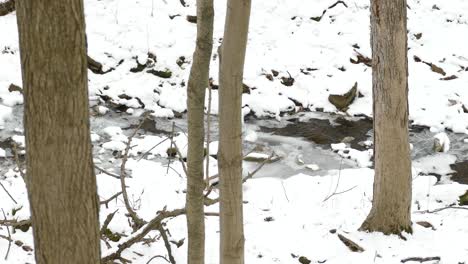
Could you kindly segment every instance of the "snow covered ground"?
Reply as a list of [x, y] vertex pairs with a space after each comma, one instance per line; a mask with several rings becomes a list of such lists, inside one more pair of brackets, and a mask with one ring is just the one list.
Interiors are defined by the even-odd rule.
[[[467, 228], [468, 211], [451, 209], [433, 213], [421, 213], [456, 203], [458, 197], [467, 190], [468, 186], [444, 181], [436, 184], [436, 178], [418, 174], [430, 172], [445, 174], [451, 172], [450, 165], [457, 159], [451, 154], [442, 154], [419, 158], [413, 164], [413, 235], [406, 234], [406, 241], [394, 236], [387, 237], [380, 234], [369, 234], [356, 231], [371, 207], [373, 173], [369, 153], [352, 150], [353, 158], [358, 163], [340, 171], [320, 166], [314, 177], [303, 174], [285, 178], [272, 164], [264, 167], [261, 177], [246, 181], [244, 198], [246, 249], [246, 263], [299, 263], [300, 257], [305, 257], [313, 263], [398, 263], [408, 257], [441, 257], [440, 263], [468, 263]], [[253, 2], [251, 24], [245, 70], [245, 84], [250, 87], [250, 94], [244, 94], [243, 101], [257, 117], [280, 117], [281, 113], [297, 109], [299, 104], [307, 110], [322, 110], [326, 112], [339, 112], [328, 100], [329, 94], [344, 94], [356, 83], [363, 97], [357, 98], [347, 111], [349, 115], [372, 115], [371, 69], [367, 65], [351, 63], [360, 54], [370, 57], [368, 0], [347, 0], [332, 7], [336, 0], [271, 0]], [[89, 55], [113, 71], [103, 75], [89, 73], [90, 99], [94, 102], [107, 95], [115, 103], [130, 107], [129, 115], [138, 116], [145, 110], [153, 110], [155, 117], [171, 117], [186, 110], [186, 87], [195, 40], [196, 26], [186, 20], [186, 15], [195, 15], [194, 0], [187, 1], [189, 7], [183, 7], [177, 0], [85, 0]], [[468, 2], [464, 0], [441, 1], [433, 0], [408, 0], [409, 30], [410, 118], [414, 124], [428, 126], [435, 133], [447, 129], [468, 135], [468, 51], [466, 47], [468, 28]], [[180, 162], [172, 163], [174, 170], [167, 170], [165, 159], [169, 141], [160, 145], [139, 162], [141, 154], [163, 139], [163, 135], [140, 135], [133, 140], [137, 144], [127, 165], [132, 177], [128, 181], [131, 200], [139, 215], [148, 220], [166, 205], [170, 209], [183, 208], [185, 200], [185, 179]], [[15, 105], [23, 103], [21, 93], [7, 91], [11, 83], [21, 86], [21, 78], [15, 13], [0, 18], [0, 126], [5, 134], [17, 134], [15, 140], [21, 141], [21, 128], [10, 126], [19, 115], [15, 113]], [[26, 190], [21, 177], [12, 170], [12, 163], [0, 147], [0, 180], [19, 203], [15, 204], [0, 188], [0, 206], [9, 218], [27, 219], [29, 214]], [[126, 140], [125, 123], [94, 126], [95, 164], [111, 169], [118, 167], [121, 161], [111, 153], [122, 149]], [[149, 245], [138, 244], [123, 254], [135, 263], [146, 263], [153, 255], [166, 254], [165, 244], [160, 241]], [[101, 205], [101, 222], [110, 213], [119, 210], [109, 227], [114, 232], [130, 234], [122, 200], [110, 202], [108, 209]], [[218, 264], [218, 217], [207, 215], [207, 263]], [[119, 191], [119, 181], [104, 174], [98, 174], [98, 188], [101, 199], [106, 199]], [[222, 36], [226, 0], [215, 0], [215, 52]], [[186, 238], [185, 218], [180, 216], [167, 222], [171, 240], [176, 241]], [[33, 253], [13, 244], [6, 263], [34, 263]], [[342, 234], [366, 249], [361, 253], [353, 253], [338, 239], [337, 234]], [[186, 242], [181, 246], [172, 245], [177, 263], [185, 263]], [[32, 247], [32, 233], [18, 231], [12, 237]], [[213, 55], [211, 76], [217, 84], [217, 56]], [[147, 70], [171, 72], [170, 78], [159, 78]], [[0, 254], [7, 253], [8, 242], [0, 237]], [[112, 251], [118, 243], [110, 242], [110, 249], [103, 243], [103, 254]], [[137, 65], [147, 63], [148, 68], [140, 72], [131, 72]], [[213, 90], [213, 113], [217, 113], [217, 91]], [[292, 86], [282, 85], [282, 77], [295, 79]], [[186, 138], [181, 134], [177, 139], [178, 145], [184, 149]], [[430, 222], [433, 229], [417, 225], [419, 221]], [[217, 204], [206, 208], [206, 212], [218, 212]], [[302, 167], [320, 162], [303, 157], [306, 163]], [[211, 173], [216, 174], [216, 160], [211, 160]], [[281, 144], [299, 144], [296, 140], [282, 140]], [[334, 191], [338, 192], [353, 189], [327, 199]], [[253, 141], [262, 139], [262, 134], [250, 137]], [[246, 173], [254, 168], [251, 164], [246, 164]], [[161, 259], [155, 259], [150, 263], [167, 263]], [[335, 145], [339, 151], [346, 151], [343, 145]], [[325, 153], [333, 160], [340, 156]], [[22, 208], [12, 217], [12, 209]], [[4, 227], [0, 235], [8, 235]], [[286, 161], [294, 163], [295, 157]]]

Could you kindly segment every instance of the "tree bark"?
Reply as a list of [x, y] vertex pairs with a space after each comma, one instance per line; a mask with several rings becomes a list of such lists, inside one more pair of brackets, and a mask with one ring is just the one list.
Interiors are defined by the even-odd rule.
[[241, 125], [242, 119], [241, 110], [243, 75], [251, 5], [251, 0], [228, 0], [223, 43], [220, 49], [219, 96], [219, 105], [220, 109], [219, 116], [219, 129], [220, 137], [218, 158], [220, 179], [220, 264], [244, 264], [243, 204], [242, 197], [242, 152]]
[[35, 0], [16, 2], [20, 50], [25, 102], [24, 118], [27, 158], [27, 186], [32, 219], [36, 264], [66, 264], [100, 263], [99, 220], [98, 216], [99, 204], [92, 158], [90, 135], [87, 78], [87, 64], [85, 44], [85, 24], [82, 0]]
[[408, 126], [408, 73], [407, 50], [407, 21], [406, 0], [372, 0], [371, 5], [371, 35], [373, 78], [374, 145], [375, 165], [374, 194], [372, 208], [367, 218], [362, 225], [361, 230], [382, 232], [386, 234], [399, 234], [403, 231], [412, 232], [410, 214], [412, 191], [411, 163], [409, 151]]
[[203, 192], [205, 186], [203, 165], [204, 157], [204, 113], [205, 91], [209, 84], [209, 69], [213, 43], [213, 27], [214, 17], [213, 0], [197, 0], [197, 33], [196, 48], [193, 57], [193, 61], [187, 88], [188, 100], [187, 98], [188, 112], [188, 129], [187, 190], [186, 202], [187, 216], [188, 240], [188, 264], [203, 264], [205, 253], [204, 195]]

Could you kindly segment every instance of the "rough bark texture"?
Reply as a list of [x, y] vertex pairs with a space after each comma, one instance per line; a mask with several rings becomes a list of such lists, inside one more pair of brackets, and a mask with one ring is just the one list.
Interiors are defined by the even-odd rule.
[[251, 4], [251, 0], [228, 0], [223, 43], [221, 47], [219, 80], [220, 84], [219, 93], [219, 121], [220, 137], [218, 158], [220, 179], [220, 230], [221, 234], [220, 243], [220, 264], [244, 264], [244, 247], [242, 189], [242, 166], [241, 109], [243, 70], [245, 58]]
[[412, 232], [410, 212], [412, 192], [411, 163], [409, 152], [408, 125], [408, 74], [407, 51], [407, 31], [406, 0], [372, 0], [371, 5], [371, 43], [373, 55], [373, 88], [374, 104], [373, 108], [374, 114], [374, 139], [375, 171], [373, 204], [369, 215], [363, 224], [361, 230], [382, 232], [386, 234], [398, 234], [403, 231]]
[[33, 1], [17, 1], [17, 17], [19, 30], [20, 50], [25, 100], [25, 115], [24, 119], [27, 155], [27, 186], [32, 219], [36, 264], [78, 264], [89, 263], [96, 264], [100, 262], [99, 222], [98, 215], [99, 204], [96, 186], [96, 180], [93, 168], [90, 137], [87, 80], [87, 64], [85, 44], [85, 25], [82, 0], [35, 0]]
[[186, 203], [187, 215], [188, 241], [188, 264], [204, 264], [205, 242], [204, 203], [204, 198], [203, 191], [205, 186], [203, 162], [204, 160], [204, 113], [205, 91], [209, 84], [209, 69], [213, 43], [213, 25], [214, 17], [213, 0], [197, 0], [197, 33], [196, 48], [193, 57], [193, 61], [187, 88], [188, 100], [187, 98], [188, 110], [188, 130], [187, 189]]

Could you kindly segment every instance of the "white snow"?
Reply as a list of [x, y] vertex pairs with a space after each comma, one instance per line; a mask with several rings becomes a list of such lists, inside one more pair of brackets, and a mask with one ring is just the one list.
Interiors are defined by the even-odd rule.
[[306, 165], [306, 169], [307, 168], [313, 171], [318, 171], [320, 169], [318, 165], [316, 164], [308, 164], [310, 165]]
[[[413, 178], [412, 217], [414, 234], [404, 234], [406, 241], [397, 237], [357, 231], [371, 208], [373, 185], [372, 150], [357, 151], [340, 142], [331, 146], [341, 157], [351, 159], [358, 168], [326, 170], [320, 162], [302, 157], [308, 164], [300, 167], [318, 172], [317, 177], [301, 174], [283, 179], [280, 171], [264, 169], [271, 175], [248, 180], [244, 186], [244, 215], [246, 246], [246, 263], [264, 264], [281, 263], [299, 263], [298, 256], [305, 256], [314, 263], [340, 264], [353, 263], [400, 263], [403, 258], [440, 256], [442, 263], [468, 263], [467, 229], [468, 211], [449, 209], [434, 213], [422, 213], [455, 203], [468, 186], [446, 181], [436, 184], [436, 178], [431, 176], [417, 177], [419, 173], [450, 174], [457, 157], [444, 153], [420, 158], [413, 162]], [[252, 113], [256, 116], [280, 119], [284, 113], [301, 109], [338, 112], [328, 100], [329, 94], [344, 94], [356, 82], [363, 97], [356, 99], [347, 111], [348, 115], [372, 115], [371, 67], [350, 62], [358, 53], [371, 57], [369, 33], [369, 0], [347, 0], [329, 9], [336, 0], [282, 0], [254, 1], [253, 5], [243, 82], [251, 88], [250, 94], [243, 94], [243, 116]], [[129, 106], [128, 114], [137, 116], [144, 111], [153, 111], [152, 117], [173, 119], [175, 112], [186, 112], [186, 88], [195, 44], [196, 26], [186, 21], [186, 15], [195, 15], [195, 0], [187, 0], [188, 7], [183, 7], [179, 1], [102, 0], [98, 1], [85, 0], [88, 48], [89, 55], [113, 71], [103, 75], [89, 73], [89, 98], [106, 95], [115, 103]], [[468, 88], [468, 51], [467, 47], [468, 17], [468, 0], [438, 1], [408, 0], [409, 74], [409, 117], [413, 124], [429, 126], [443, 144], [445, 152], [450, 149], [450, 142], [444, 130], [468, 134]], [[127, 168], [132, 177], [127, 180], [129, 196], [139, 215], [148, 221], [167, 205], [168, 210], [184, 207], [186, 179], [180, 162], [176, 159], [168, 166], [166, 159], [171, 142], [165, 136], [137, 135], [132, 142]], [[24, 103], [22, 94], [8, 91], [10, 83], [22, 86], [16, 17], [14, 13], [0, 18], [0, 130], [7, 120], [15, 118], [13, 106]], [[30, 217], [25, 184], [18, 171], [0, 166], [0, 181], [18, 202], [18, 205], [0, 188], [0, 206], [11, 219], [12, 209], [22, 207], [13, 218], [26, 219]], [[114, 125], [99, 129], [91, 135], [92, 141], [102, 143], [95, 159], [105, 165], [120, 166], [120, 160], [111, 156], [111, 151], [124, 151], [128, 139], [123, 127]], [[218, 85], [218, 58], [216, 51], [222, 37], [227, 0], [215, 1], [214, 47], [210, 76]], [[206, 218], [206, 264], [219, 264], [219, 218], [210, 216]], [[186, 219], [182, 216], [166, 222], [173, 241], [186, 240], [181, 247], [171, 246], [177, 263], [186, 263], [187, 240]], [[122, 255], [136, 264], [144, 264], [154, 255], [167, 255], [163, 242], [159, 241], [149, 245], [137, 244]], [[101, 206], [100, 219], [102, 223], [109, 213], [119, 210], [109, 227], [112, 231], [131, 234], [122, 200], [110, 202], [109, 207]], [[97, 177], [100, 200], [106, 199], [120, 191], [120, 181], [101, 173]], [[172, 77], [164, 79], [145, 72], [133, 73], [129, 70], [147, 62], [149, 52], [157, 57], [150, 69], [172, 71]], [[12, 244], [7, 264], [34, 263], [34, 255]], [[365, 248], [364, 253], [352, 253], [331, 232], [332, 228]], [[184, 158], [187, 154], [187, 137], [182, 133], [173, 138]], [[17, 231], [11, 236], [33, 247], [32, 233]], [[217, 115], [219, 111], [218, 90], [212, 90], [211, 114]], [[425, 62], [435, 64], [446, 72], [445, 76], [434, 72], [424, 63], [415, 61], [415, 55]], [[256, 142], [259, 135], [246, 129], [245, 140]], [[210, 176], [218, 174], [216, 160], [210, 157]], [[283, 86], [281, 77], [294, 77], [293, 86]], [[210, 142], [210, 155], [217, 155], [218, 141]], [[9, 243], [0, 237], [0, 254], [5, 253]], [[111, 250], [102, 242], [103, 255], [117, 247], [117, 243], [110, 242]], [[436, 230], [417, 225], [417, 221], [428, 221]], [[16, 135], [12, 139], [24, 147], [24, 137]], [[218, 205], [206, 207], [206, 212], [219, 212]], [[265, 76], [277, 70], [278, 74], [271, 82]], [[176, 62], [183, 55], [187, 63], [179, 67]], [[254, 157], [268, 158], [268, 154], [252, 153]], [[106, 106], [98, 106], [99, 113], [106, 114]], [[310, 19], [321, 15], [327, 10], [320, 22]], [[210, 196], [216, 198], [218, 193], [216, 188]], [[458, 79], [443, 80], [454, 74]], [[133, 99], [119, 98], [123, 93]], [[147, 152], [146, 158], [139, 160], [141, 154]], [[0, 148], [0, 157], [5, 156], [4, 150]], [[285, 159], [296, 165], [285, 153]], [[160, 259], [151, 263], [166, 263]]]

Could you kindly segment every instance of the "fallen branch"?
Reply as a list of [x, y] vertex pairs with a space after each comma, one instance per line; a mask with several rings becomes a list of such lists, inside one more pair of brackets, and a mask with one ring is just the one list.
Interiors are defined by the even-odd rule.
[[154, 230], [159, 230], [162, 226], [162, 222], [167, 219], [176, 217], [185, 214], [185, 209], [178, 209], [171, 211], [162, 211], [154, 218], [149, 222], [143, 226], [138, 230], [130, 237], [126, 238], [126, 240], [118, 245], [116, 250], [112, 253], [108, 254], [101, 259], [101, 263], [112, 263], [113, 260], [121, 258], [121, 253], [125, 250], [129, 248], [136, 243], [140, 241], [150, 232]]
[[15, 220], [10, 220], [4, 219], [6, 220], [0, 220], [0, 225], [8, 227], [18, 228], [19, 229], [26, 226], [31, 226], [31, 221], [30, 219], [24, 220], [19, 220], [21, 221]]
[[170, 263], [175, 264], [176, 264], [176, 262], [172, 254], [172, 252], [168, 237], [167, 236], [167, 232], [161, 224], [158, 229], [160, 233], [162, 238], [163, 238], [164, 243], [167, 250], [170, 262]]
[[456, 206], [447, 206], [445, 207], [440, 208], [430, 211], [431, 210], [419, 211], [414, 212], [417, 213], [423, 213], [421, 214], [428, 213], [434, 213], [449, 209], [467, 210], [468, 210], [468, 207]]
[[356, 243], [340, 234], [338, 234], [338, 238], [353, 252], [361, 252], [366, 251], [363, 248]]
[[124, 203], [128, 213], [132, 219], [134, 223], [133, 222], [133, 227], [134, 231], [135, 231], [144, 225], [146, 222], [137, 215], [135, 211], [131, 208], [126, 189], [125, 179], [126, 175], [126, 164], [128, 159], [128, 155], [131, 147], [130, 148], [131, 144], [133, 138], [136, 134], [139, 129], [140, 129], [147, 117], [148, 116], [144, 116], [144, 117], [138, 126], [130, 136], [128, 139], [122, 160], [121, 166], [120, 169], [120, 177], [121, 189], [124, 201]]
[[440, 261], [441, 259], [441, 258], [437, 256], [438, 257], [428, 257], [424, 258], [420, 257], [412, 257], [401, 260], [401, 263], [405, 263], [411, 261], [417, 262], [421, 263], [429, 261]]

